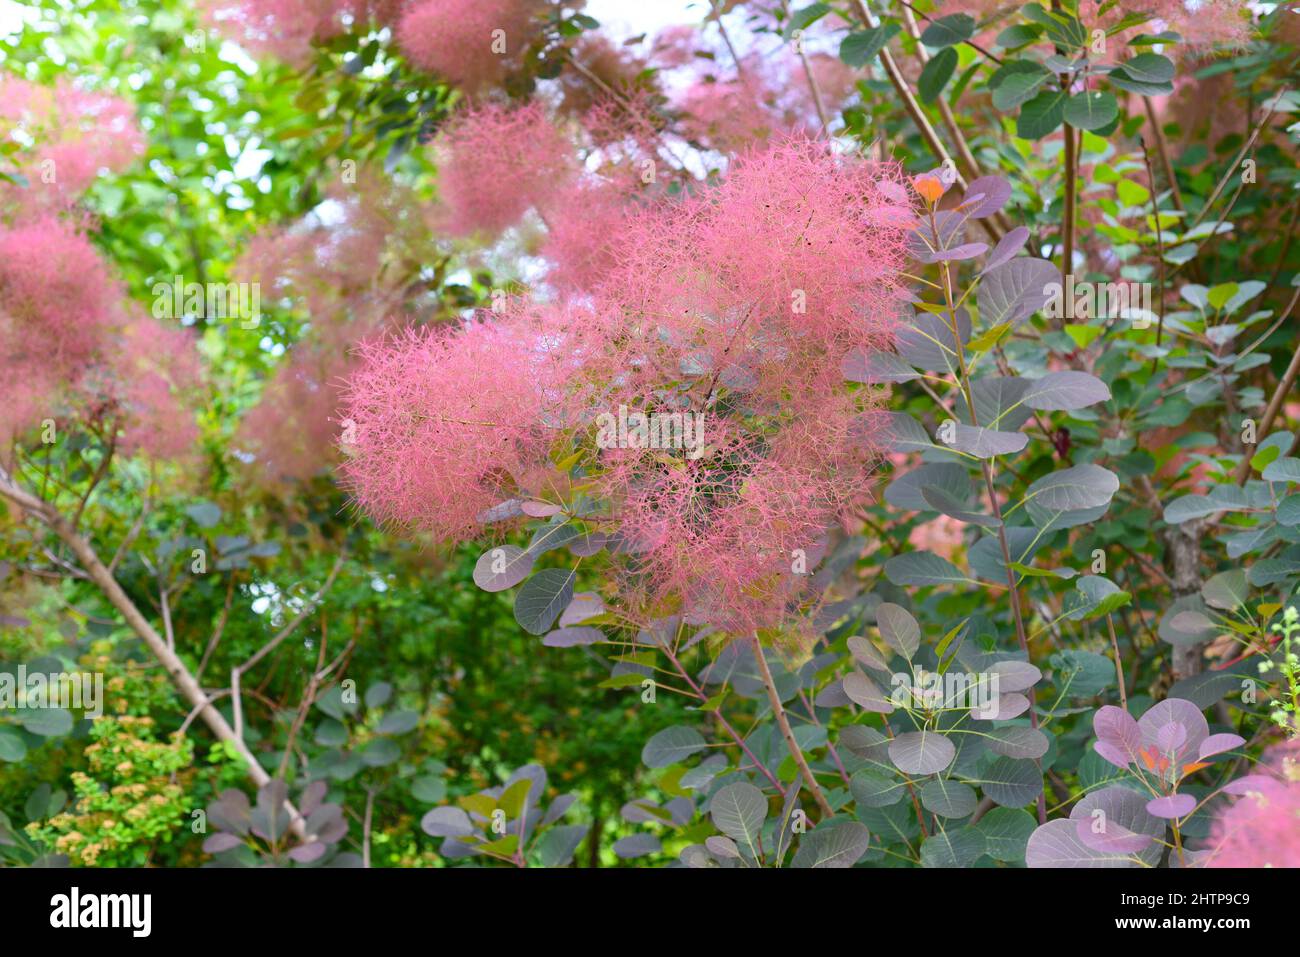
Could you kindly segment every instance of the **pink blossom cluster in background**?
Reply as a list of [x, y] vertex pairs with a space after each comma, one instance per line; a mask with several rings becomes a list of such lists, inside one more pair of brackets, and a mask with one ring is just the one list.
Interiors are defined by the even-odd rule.
[[253, 457], [251, 474], [262, 480], [307, 480], [332, 464], [336, 456], [337, 410], [343, 383], [355, 364], [354, 344], [401, 322], [406, 281], [434, 252], [427, 209], [413, 193], [364, 168], [357, 171], [356, 183], [334, 183], [320, 209], [300, 222], [256, 235], [231, 271], [237, 280], [259, 285], [263, 312], [275, 317], [284, 307], [299, 310], [310, 319], [303, 336], [266, 384], [257, 404], [248, 412], [240, 426], [239, 442]]
[[511, 62], [532, 39], [532, 22], [543, 6], [538, 0], [417, 0], [404, 9], [396, 33], [399, 47], [411, 62], [420, 69], [436, 74], [471, 94], [501, 82]]
[[394, 24], [402, 9], [402, 0], [259, 0], [205, 0], [201, 10], [205, 23], [256, 55], [267, 55], [294, 65], [302, 65], [311, 58], [313, 45], [355, 30]]
[[175, 457], [191, 446], [198, 432], [183, 400], [200, 379], [191, 336], [176, 327], [162, 327], [127, 310], [125, 291], [90, 240], [91, 223], [72, 206], [103, 170], [123, 170], [143, 152], [143, 140], [128, 103], [109, 94], [83, 89], [66, 80], [47, 88], [8, 76], [0, 81], [0, 139], [16, 139], [24, 147], [15, 154], [15, 181], [0, 181], [0, 376], [6, 383], [6, 400], [0, 408], [0, 448], [46, 419], [59, 420], [75, 405], [123, 430], [122, 449], [160, 457]]

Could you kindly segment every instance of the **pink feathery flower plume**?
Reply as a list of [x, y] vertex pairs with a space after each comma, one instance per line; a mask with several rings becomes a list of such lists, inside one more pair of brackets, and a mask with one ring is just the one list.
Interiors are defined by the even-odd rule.
[[51, 86], [38, 85], [13, 76], [0, 77], [0, 139], [8, 140], [19, 135], [32, 146], [21, 153], [17, 168], [27, 181], [26, 188], [0, 184], [0, 209], [9, 208], [23, 214], [65, 210], [72, 205], [103, 170], [116, 171], [126, 168], [144, 152], [144, 140], [129, 102], [110, 94], [82, 89], [64, 76]]
[[434, 145], [439, 154], [439, 194], [444, 228], [453, 235], [493, 237], [518, 221], [527, 210], [563, 188], [574, 174], [573, 146], [549, 120], [540, 101], [521, 107], [508, 107], [494, 104], [472, 109], [451, 120]]
[[[417, 334], [368, 346], [343, 410], [354, 432], [345, 475], [360, 506], [376, 517], [454, 540], [477, 533], [489, 508], [533, 493], [560, 455], [577, 450], [590, 467], [581, 481], [609, 510], [603, 522], [614, 542], [622, 596], [638, 614], [686, 612], [740, 634], [782, 623], [805, 590], [798, 555], [813, 553], [829, 525], [853, 520], [881, 452], [873, 395], [845, 389], [840, 363], [849, 350], [889, 345], [903, 291], [900, 275], [913, 216], [899, 170], [833, 154], [824, 144], [793, 137], [740, 157], [720, 184], [691, 198], [643, 202], [621, 222], [608, 269], [593, 269], [579, 305], [516, 309], [452, 332]], [[629, 413], [673, 417], [693, 428], [690, 442], [610, 441], [608, 419]]]
[[311, 58], [313, 45], [370, 25], [383, 26], [395, 22], [401, 9], [401, 0], [206, 0], [201, 10], [206, 23], [257, 55], [267, 55], [299, 66]]
[[1233, 791], [1241, 796], [1216, 816], [1205, 854], [1207, 866], [1229, 868], [1300, 867], [1300, 737], [1268, 748], [1262, 761], [1263, 770], [1251, 775]]
[[426, 532], [439, 541], [459, 541], [483, 529], [485, 511], [519, 494], [529, 478], [547, 470], [548, 455], [561, 435], [559, 428], [570, 417], [570, 396], [581, 376], [578, 366], [594, 330], [586, 314], [560, 308], [512, 308], [502, 318], [486, 317], [453, 329], [425, 329], [361, 345], [361, 366], [348, 382], [340, 426], [346, 460], [341, 471], [358, 504], [379, 521]]
[[536, 0], [421, 0], [406, 8], [397, 27], [396, 35], [398, 46], [413, 64], [423, 70], [435, 73], [471, 93], [500, 84], [510, 63], [533, 38], [532, 20], [542, 5]]
[[123, 418], [122, 450], [128, 454], [142, 453], [152, 458], [174, 460], [194, 451], [199, 435], [194, 413], [203, 376], [193, 334], [187, 330], [150, 318], [131, 321], [122, 331], [120, 347], [112, 351], [110, 365]]
[[631, 375], [675, 367], [688, 354], [694, 364], [752, 378], [757, 395], [797, 402], [809, 392], [789, 379], [796, 374], [818, 379], [809, 369], [839, 362], [851, 348], [876, 349], [890, 346], [903, 289], [900, 273], [906, 254], [906, 236], [913, 219], [899, 170], [834, 155], [821, 143], [797, 136], [738, 157], [721, 185], [669, 208], [649, 208], [631, 222], [619, 245], [619, 264], [599, 287], [602, 295], [623, 307], [629, 328], [629, 346], [643, 351]]
[[114, 325], [121, 317], [122, 290], [86, 236], [64, 218], [46, 215], [8, 227], [0, 225], [0, 376], [6, 383], [6, 401], [0, 409], [0, 439], [6, 440], [53, 415], [63, 392], [76, 387], [93, 362], [103, 353]]
[[353, 344], [397, 325], [409, 280], [429, 258], [435, 241], [419, 201], [409, 190], [395, 186], [362, 168], [354, 183], [335, 184], [317, 211], [287, 228], [276, 229], [257, 235], [231, 271], [238, 280], [259, 284], [264, 312], [290, 307], [310, 318], [304, 335], [266, 384], [257, 404], [247, 413], [237, 436], [241, 447], [252, 456], [247, 474], [256, 481], [303, 481], [321, 472], [337, 460], [338, 408], [344, 382], [356, 364]]

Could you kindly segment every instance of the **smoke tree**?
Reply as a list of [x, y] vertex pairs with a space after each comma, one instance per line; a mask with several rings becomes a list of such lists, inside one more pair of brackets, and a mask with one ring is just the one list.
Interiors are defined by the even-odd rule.
[[[1300, 503], [1296, 389], [1296, 97], [1286, 75], [1297, 44], [1295, 12], [1234, 2], [1102, 4], [712, 3], [702, 22], [622, 38], [575, 2], [206, 0], [196, 19], [147, 30], [161, 60], [174, 31], [210, 96], [178, 133], [168, 112], [178, 76], [130, 102], [108, 77], [42, 76], [19, 56], [0, 77], [0, 363], [7, 389], [0, 415], [0, 585], [9, 604], [44, 579], [85, 624], [87, 654], [122, 672], [119, 715], [0, 720], [0, 759], [15, 765], [47, 740], [90, 738], [150, 756], [140, 780], [185, 773], [155, 818], [106, 843], [83, 840], [88, 820], [118, 810], [81, 771], [72, 796], [43, 782], [19, 820], [0, 807], [0, 849], [15, 862], [144, 863], [166, 842], [188, 863], [363, 866], [462, 861], [522, 867], [627, 862], [694, 867], [1176, 867], [1293, 865]], [[116, 220], [129, 186], [151, 223], [176, 214], [186, 265]], [[205, 169], [206, 138], [236, 158], [268, 143], [264, 174], [239, 187], [241, 162]], [[257, 288], [261, 310], [213, 312], [207, 285]], [[567, 711], [575, 724], [545, 755], [519, 741]], [[199, 304], [170, 310], [172, 278], [199, 277]], [[1230, 131], [1205, 106], [1210, 85], [1241, 108]], [[141, 677], [128, 658], [161, 662], [171, 689]], [[511, 715], [546, 700], [549, 710], [514, 727]], [[186, 808], [204, 813], [206, 831], [185, 830]], [[575, 769], [618, 758], [606, 777]]]

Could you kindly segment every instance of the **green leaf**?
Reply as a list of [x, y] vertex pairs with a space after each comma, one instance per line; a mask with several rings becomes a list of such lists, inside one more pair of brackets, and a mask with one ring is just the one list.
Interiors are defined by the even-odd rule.
[[741, 781], [723, 787], [713, 797], [710, 803], [710, 816], [715, 826], [748, 852], [750, 857], [757, 858], [759, 854], [759, 843], [762, 826], [767, 816], [767, 800], [758, 788], [747, 782]]
[[30, 708], [20, 711], [19, 719], [26, 731], [39, 736], [50, 737], [65, 735], [71, 731], [74, 723], [72, 715], [69, 711], [59, 708]]
[[901, 28], [897, 23], [889, 23], [869, 30], [850, 33], [841, 43], [839, 54], [841, 61], [852, 67], [861, 67], [872, 61], [892, 38], [900, 32]]
[[1024, 810], [1015, 808], [995, 807], [983, 816], [975, 826], [985, 837], [985, 854], [996, 860], [1006, 862], [1020, 862], [1024, 860], [1025, 849], [1029, 837], [1037, 826], [1034, 817]]
[[23, 760], [27, 753], [26, 745], [22, 737], [14, 730], [0, 726], [0, 761], [11, 762], [17, 762]]
[[1168, 58], [1156, 53], [1142, 53], [1120, 65], [1126, 76], [1139, 83], [1154, 84], [1167, 83], [1173, 79], [1176, 71], [1174, 63]]
[[706, 742], [695, 728], [685, 725], [676, 725], [659, 732], [652, 737], [643, 748], [641, 758], [643, 763], [648, 767], [654, 769], [666, 767], [680, 762], [706, 748]]
[[957, 52], [950, 47], [946, 47], [928, 61], [922, 69], [918, 82], [918, 93], [923, 102], [930, 103], [935, 101], [952, 76], [958, 61]]
[[531, 634], [538, 635], [545, 634], [572, 600], [576, 573], [569, 569], [547, 568], [537, 573], [525, 582], [517, 594], [514, 606], [514, 613], [517, 623]]
[[1006, 74], [994, 88], [993, 104], [998, 110], [1008, 111], [1030, 100], [1037, 95], [1042, 85], [1054, 79], [1054, 75], [1039, 64], [1028, 61], [1018, 61], [1022, 66]]
[[831, 11], [831, 7], [825, 2], [816, 2], [792, 12], [789, 21], [786, 26], [785, 33], [787, 38], [792, 37], [795, 31], [804, 29], [824, 16]]
[[886, 562], [884, 570], [887, 577], [892, 584], [917, 586], [964, 583], [971, 580], [948, 560], [929, 552], [919, 551], [895, 556]]
[[862, 858], [870, 847], [870, 834], [867, 827], [858, 821], [830, 819], [820, 822], [816, 828], [803, 836], [790, 866], [794, 868], [849, 868]]
[[1071, 125], [1084, 130], [1095, 130], [1103, 128], [1118, 117], [1118, 102], [1111, 93], [1096, 91], [1084, 91], [1070, 97], [1064, 108], [1064, 120]]
[[930, 23], [919, 38], [924, 45], [933, 49], [948, 48], [968, 40], [974, 34], [976, 23], [973, 17], [963, 13], [957, 13], [936, 20]]
[[1045, 137], [1060, 127], [1064, 119], [1064, 107], [1069, 95], [1063, 90], [1054, 89], [1043, 91], [1023, 105], [1017, 120], [1017, 136], [1025, 139], [1036, 140]]
[[504, 811], [508, 820], [512, 820], [518, 818], [522, 812], [527, 800], [533, 782], [530, 778], [524, 777], [512, 783], [497, 799], [497, 807]]
[[995, 40], [995, 44], [1007, 50], [1015, 50], [1034, 42], [1041, 36], [1043, 29], [1040, 25], [1019, 24], [1004, 29]]
[[1213, 286], [1207, 291], [1206, 298], [1208, 304], [1216, 310], [1222, 309], [1236, 294], [1239, 288], [1234, 281]]

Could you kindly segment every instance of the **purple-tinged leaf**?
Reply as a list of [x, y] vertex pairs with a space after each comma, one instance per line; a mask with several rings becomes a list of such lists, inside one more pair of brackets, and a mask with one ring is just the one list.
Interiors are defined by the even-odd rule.
[[1135, 832], [1108, 818], [1102, 817], [1095, 819], [1081, 818], [1076, 821], [1078, 837], [1081, 843], [1094, 850], [1128, 855], [1135, 854], [1150, 845], [1154, 839], [1152, 835]]
[[714, 857], [720, 860], [725, 859], [741, 859], [741, 854], [739, 848], [733, 840], [721, 835], [713, 835], [705, 839], [705, 846], [709, 852]]
[[1155, 747], [1162, 754], [1172, 754], [1177, 753], [1187, 740], [1187, 729], [1180, 724], [1172, 722], [1160, 727], [1156, 732]]
[[557, 514], [563, 511], [563, 506], [551, 503], [536, 501], [523, 501], [520, 506], [521, 510], [525, 515], [536, 518], [546, 518]]
[[844, 683], [842, 679], [836, 679], [821, 690], [814, 699], [814, 706], [819, 707], [836, 708], [849, 707], [851, 700], [844, 688]]
[[920, 378], [920, 374], [895, 353], [875, 350], [868, 351], [855, 348], [844, 357], [841, 364], [842, 375], [848, 381], [870, 384], [897, 383], [909, 381]]
[[586, 619], [592, 618], [604, 613], [606, 609], [603, 601], [598, 594], [590, 592], [583, 592], [575, 595], [572, 601], [561, 615], [558, 624], [562, 627], [579, 624]]
[[289, 851], [289, 857], [300, 863], [311, 863], [321, 858], [327, 851], [326, 845], [318, 841], [297, 846]]
[[901, 606], [883, 601], [876, 609], [876, 620], [881, 636], [891, 649], [910, 661], [919, 648], [920, 628], [914, 617]]
[[447, 837], [456, 838], [465, 837], [475, 833], [475, 829], [465, 811], [459, 807], [445, 806], [432, 809], [424, 815], [421, 821], [421, 829], [432, 837]]
[[1029, 701], [1025, 695], [1017, 693], [1002, 693], [986, 712], [979, 709], [972, 709], [970, 713], [973, 719], [982, 720], [996, 720], [1000, 721], [1013, 719], [1025, 713], [1029, 707]]
[[532, 554], [513, 545], [506, 544], [494, 547], [483, 553], [476, 563], [473, 575], [474, 582], [482, 589], [489, 592], [498, 592], [514, 587], [527, 577], [533, 566], [535, 559]]
[[1021, 398], [1022, 403], [1031, 409], [1044, 411], [1077, 410], [1109, 399], [1112, 395], [1105, 383], [1090, 374], [1072, 371], [1063, 371], [1050, 373], [1032, 382]]
[[219, 832], [209, 836], [204, 840], [202, 848], [205, 853], [214, 854], [221, 853], [242, 845], [244, 843], [239, 836], [223, 832]]
[[1189, 794], [1176, 794], [1149, 800], [1145, 806], [1149, 813], [1157, 817], [1167, 819], [1175, 819], [1183, 817], [1193, 811], [1197, 805], [1197, 799]]
[[879, 688], [866, 675], [854, 670], [843, 679], [843, 690], [846, 696], [865, 710], [871, 712], [887, 714], [894, 712], [894, 706]]
[[[904, 321], [896, 336], [895, 347], [899, 356], [910, 365], [922, 370], [955, 374], [961, 367], [956, 353], [958, 347], [949, 318], [924, 311]], [[970, 339], [971, 328], [970, 317], [965, 309], [957, 309], [956, 314], [957, 331], [962, 345]]]
[[990, 674], [997, 676], [999, 692], [1016, 692], [1028, 690], [1041, 679], [1042, 673], [1037, 667], [1027, 662], [1015, 660], [1005, 660], [993, 664], [987, 669]]
[[977, 178], [968, 184], [961, 208], [970, 218], [979, 219], [992, 215], [1000, 210], [1011, 196], [1011, 184], [1003, 177], [992, 175]]
[[1030, 230], [1023, 226], [1019, 226], [1006, 233], [995, 247], [985, 264], [984, 271], [987, 272], [1009, 261], [1016, 256], [1025, 245], [1030, 235]]
[[605, 640], [605, 635], [599, 628], [579, 626], [568, 626], [551, 631], [543, 637], [543, 645], [548, 647], [563, 648], [579, 646], [593, 645]]
[[942, 772], [951, 764], [956, 754], [955, 746], [943, 735], [933, 731], [921, 731], [901, 734], [891, 741], [888, 747], [889, 758], [895, 767], [907, 774], [926, 775]]
[[511, 499], [500, 503], [480, 513], [476, 518], [481, 524], [491, 524], [522, 517], [524, 513], [522, 509], [522, 501], [518, 499]]
[[1133, 759], [1123, 748], [1115, 744], [1100, 740], [1093, 743], [1094, 750], [1108, 762], [1122, 769], [1129, 769]]
[[[1037, 829], [1030, 839], [1026, 852], [1026, 862], [1029, 867], [1133, 867], [1143, 863], [1153, 865], [1159, 860], [1161, 846], [1148, 840], [1143, 847], [1130, 850], [1125, 845], [1127, 835], [1143, 835], [1151, 839], [1164, 834], [1164, 824], [1147, 812], [1143, 795], [1127, 787], [1111, 786], [1085, 795], [1072, 809], [1068, 820], [1051, 821]], [[1101, 847], [1093, 845], [1109, 843], [1108, 838], [1113, 838], [1116, 845]], [[1086, 828], [1089, 836], [1083, 839]]]
[[951, 448], [980, 459], [991, 459], [997, 456], [1014, 454], [1024, 449], [1028, 442], [1028, 436], [1019, 432], [1008, 432], [961, 424], [955, 424], [953, 441], [949, 444]]
[[650, 834], [640, 833], [623, 838], [615, 843], [612, 849], [616, 856], [622, 859], [632, 859], [658, 853], [661, 849], [660, 839]]
[[1036, 729], [1028, 727], [1004, 727], [987, 732], [985, 737], [981, 738], [990, 750], [997, 754], [1016, 759], [1036, 759], [1041, 757], [1048, 751], [1049, 743], [1046, 735]]
[[1166, 740], [1178, 740], [1177, 748], [1193, 755], [1208, 736], [1208, 725], [1202, 712], [1192, 703], [1183, 699], [1168, 698], [1151, 707], [1138, 721], [1144, 743], [1158, 746], [1161, 730], [1170, 724], [1179, 726], [1183, 733], [1172, 738], [1166, 733]]
[[1014, 259], [983, 274], [977, 293], [977, 300], [982, 328], [989, 328], [1006, 323], [1014, 327], [1030, 317], [1045, 305], [1051, 297], [1053, 283], [1059, 282], [1059, 272], [1053, 264], [1044, 260], [1026, 257]]
[[758, 858], [761, 830], [768, 813], [767, 799], [757, 787], [745, 781], [739, 781], [720, 788], [710, 801], [709, 815], [716, 827], [748, 851], [751, 857]]
[[880, 652], [863, 636], [851, 636], [847, 641], [848, 648], [854, 659], [869, 668], [892, 675], [892, 670]]
[[1080, 840], [1078, 832], [1078, 821], [1060, 819], [1050, 821], [1036, 829], [1028, 840], [1025, 857], [1027, 868], [1120, 868], [1137, 866], [1133, 855], [1112, 851], [1102, 851], [1089, 847]]
[[948, 261], [961, 261], [973, 259], [984, 254], [989, 248], [987, 244], [982, 242], [965, 243], [948, 249], [928, 253], [921, 257], [922, 261], [929, 263], [934, 263]]

